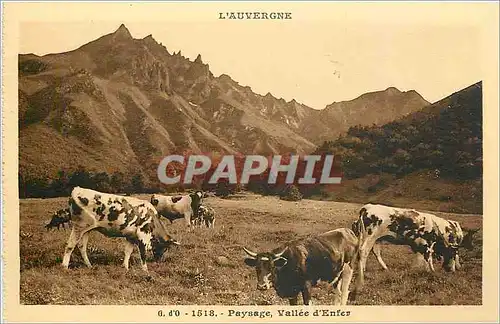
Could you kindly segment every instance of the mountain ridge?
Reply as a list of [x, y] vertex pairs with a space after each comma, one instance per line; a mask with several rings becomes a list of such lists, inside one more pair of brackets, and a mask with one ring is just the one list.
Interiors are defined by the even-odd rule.
[[[151, 35], [135, 40], [125, 25], [121, 25], [116, 31], [102, 36], [68, 52], [42, 55], [19, 54], [19, 93], [20, 171], [27, 174], [51, 176], [61, 169], [74, 168], [79, 164], [108, 172], [137, 170], [150, 180], [156, 178], [156, 168], [161, 158], [168, 154], [183, 152], [220, 152], [254, 154], [310, 153], [324, 140], [334, 138], [355, 124], [381, 123], [421, 109], [428, 104], [418, 93], [408, 91], [391, 98], [390, 93], [380, 92], [370, 100], [378, 103], [371, 105], [366, 102], [346, 101], [340, 106], [334, 103], [330, 109], [316, 110], [293, 99], [289, 101], [275, 97], [269, 92], [265, 95], [255, 94], [249, 86], [241, 85], [227, 74], [214, 76], [200, 54], [192, 61], [183, 56], [181, 51], [171, 53]], [[362, 114], [369, 107], [372, 115]], [[43, 143], [37, 142], [37, 138], [45, 138]]]

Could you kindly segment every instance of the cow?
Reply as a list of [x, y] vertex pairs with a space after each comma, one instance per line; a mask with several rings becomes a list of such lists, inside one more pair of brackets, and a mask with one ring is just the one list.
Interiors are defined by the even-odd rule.
[[268, 252], [257, 253], [243, 247], [248, 257], [244, 260], [245, 264], [256, 269], [258, 290], [266, 290], [273, 286], [278, 296], [282, 298], [288, 298], [290, 305], [298, 305], [298, 295], [301, 293], [304, 305], [309, 305], [311, 300], [311, 287], [316, 286], [319, 280], [329, 282], [335, 289], [334, 305], [346, 305], [348, 298], [355, 299], [357, 288], [349, 297], [349, 288], [355, 269], [359, 246], [359, 242], [352, 229], [340, 228], [328, 232], [289, 242], [282, 247]]
[[366, 268], [367, 255], [371, 252], [375, 255], [380, 265], [387, 271], [387, 266], [381, 257], [380, 248], [380, 243], [385, 241], [397, 245], [408, 245], [417, 256], [425, 260], [427, 271], [435, 271], [433, 263], [433, 256], [443, 259], [443, 269], [453, 272], [461, 267], [458, 254], [458, 248], [463, 246], [472, 249], [472, 230], [464, 237], [462, 228], [458, 222], [444, 219], [432, 214], [420, 212], [413, 209], [406, 209], [374, 204], [366, 204], [360, 209], [359, 218], [353, 223], [352, 228], [356, 235], [360, 236], [359, 267], [359, 278], [361, 286], [364, 281], [364, 272]]
[[65, 208], [67, 209], [61, 209], [55, 212], [52, 217], [50, 221], [45, 225], [47, 231], [57, 227], [58, 231], [61, 225], [62, 226], [64, 230], [66, 223], [69, 227], [69, 224], [71, 220], [71, 217], [69, 208]]
[[146, 253], [152, 249], [156, 260], [161, 257], [166, 248], [172, 245], [180, 245], [177, 241], [168, 235], [155, 209], [149, 202], [135, 198], [104, 193], [89, 189], [76, 187], [72, 191], [68, 203], [73, 227], [65, 249], [62, 264], [63, 268], [68, 268], [71, 255], [77, 244], [87, 267], [92, 267], [87, 255], [87, 245], [90, 231], [94, 230], [109, 237], [122, 237], [126, 239], [125, 244], [123, 265], [127, 271], [129, 267], [129, 260], [135, 245], [139, 247], [142, 269], [147, 272]]
[[209, 206], [201, 205], [198, 211], [198, 215], [194, 220], [193, 224], [196, 226], [202, 226], [204, 223], [207, 228], [214, 228], [215, 218], [215, 212], [213, 208]]
[[172, 196], [168, 196], [155, 194], [150, 197], [150, 202], [155, 208], [159, 215], [168, 219], [172, 224], [174, 220], [184, 218], [188, 227], [192, 225], [192, 220], [198, 217], [198, 211], [203, 199], [203, 192], [197, 191], [188, 195]]

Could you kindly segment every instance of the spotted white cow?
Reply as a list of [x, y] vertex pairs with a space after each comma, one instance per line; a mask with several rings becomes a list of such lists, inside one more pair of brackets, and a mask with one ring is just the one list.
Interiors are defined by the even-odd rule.
[[156, 259], [162, 256], [166, 248], [172, 244], [176, 245], [180, 244], [168, 234], [160, 220], [155, 209], [149, 202], [135, 198], [104, 193], [89, 189], [76, 187], [72, 191], [69, 200], [69, 209], [73, 226], [65, 250], [62, 263], [63, 268], [68, 268], [71, 255], [77, 244], [85, 264], [89, 267], [92, 267], [87, 254], [87, 245], [90, 231], [95, 230], [109, 237], [122, 237], [126, 239], [123, 265], [128, 271], [129, 265], [129, 260], [135, 245], [139, 247], [142, 269], [147, 271], [146, 252], [152, 249]]
[[396, 208], [383, 205], [367, 204], [361, 208], [359, 217], [351, 227], [359, 238], [361, 245], [359, 255], [359, 280], [363, 284], [367, 258], [370, 251], [376, 256], [378, 262], [383, 268], [388, 269], [381, 257], [380, 245], [383, 241], [399, 245], [408, 245], [417, 256], [425, 260], [427, 270], [434, 271], [433, 256], [444, 258], [443, 267], [446, 271], [454, 271], [461, 268], [458, 252], [458, 248], [463, 246], [472, 249], [472, 236], [475, 231], [469, 231], [465, 237], [462, 228], [458, 222], [444, 219], [432, 214], [420, 212], [413, 209]]
[[193, 225], [201, 227], [204, 223], [207, 228], [214, 228], [215, 218], [215, 211], [212, 207], [203, 205], [199, 206], [198, 215], [195, 219], [194, 217]]
[[194, 219], [198, 217], [198, 212], [204, 195], [202, 191], [197, 191], [188, 195], [168, 196], [156, 194], [152, 195], [150, 201], [160, 215], [166, 218], [172, 222], [176, 219], [180, 219], [184, 218], [187, 226], [191, 226]]

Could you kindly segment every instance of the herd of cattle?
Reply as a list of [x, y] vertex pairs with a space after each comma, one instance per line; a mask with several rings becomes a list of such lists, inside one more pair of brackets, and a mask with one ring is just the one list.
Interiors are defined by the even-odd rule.
[[[393, 244], [410, 246], [413, 252], [425, 261], [427, 270], [434, 271], [433, 259], [443, 260], [443, 269], [453, 272], [461, 268], [458, 250], [462, 247], [472, 249], [473, 236], [478, 230], [463, 230], [458, 222], [441, 218], [432, 214], [419, 212], [413, 209], [406, 209], [366, 203], [360, 210], [359, 216], [350, 228], [341, 228], [289, 242], [269, 252], [254, 252], [243, 246], [247, 257], [243, 263], [256, 269], [258, 290], [265, 290], [273, 287], [280, 298], [288, 298], [290, 305], [297, 305], [300, 293], [306, 306], [310, 304], [312, 287], [320, 281], [329, 282], [335, 290], [334, 305], [345, 305], [360, 292], [364, 284], [364, 274], [369, 253], [373, 253], [381, 266], [388, 269], [381, 256], [381, 243], [385, 241]], [[95, 230], [109, 237], [125, 237], [125, 245], [123, 266], [127, 269], [134, 246], [138, 246], [143, 270], [147, 271], [146, 256], [150, 250], [158, 262], [168, 247], [181, 244], [170, 236], [159, 217], [164, 217], [172, 222], [176, 219], [184, 219], [187, 226], [214, 226], [215, 216], [213, 208], [203, 205], [204, 193], [200, 191], [178, 196], [153, 195], [149, 201], [127, 196], [104, 193], [75, 186], [68, 201], [68, 208], [56, 212], [46, 227], [50, 229], [71, 222], [72, 229], [63, 255], [62, 266], [68, 268], [72, 252], [77, 245], [85, 264], [92, 267], [86, 252], [89, 232]], [[354, 273], [357, 273], [353, 292], [349, 289]]]

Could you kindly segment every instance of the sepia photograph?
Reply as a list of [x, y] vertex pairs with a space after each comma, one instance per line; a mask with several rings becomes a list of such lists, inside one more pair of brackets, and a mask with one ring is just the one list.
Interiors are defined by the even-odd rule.
[[[333, 319], [369, 321], [363, 306], [456, 306], [473, 317], [472, 307], [489, 306], [484, 318], [498, 317], [498, 39], [491, 43], [491, 26], [498, 25], [498, 3], [453, 3], [440, 7], [438, 3], [329, 3], [296, 3], [173, 3], [25, 3], [4, 5], [3, 22], [11, 27], [10, 42], [4, 41], [3, 93], [10, 92], [2, 104], [3, 184], [3, 228], [8, 267], [14, 275], [4, 280], [19, 306], [154, 306], [145, 319], [155, 321], [313, 321]], [[35, 18], [41, 7], [53, 7], [53, 17]], [[488, 43], [495, 48], [485, 57]]]

